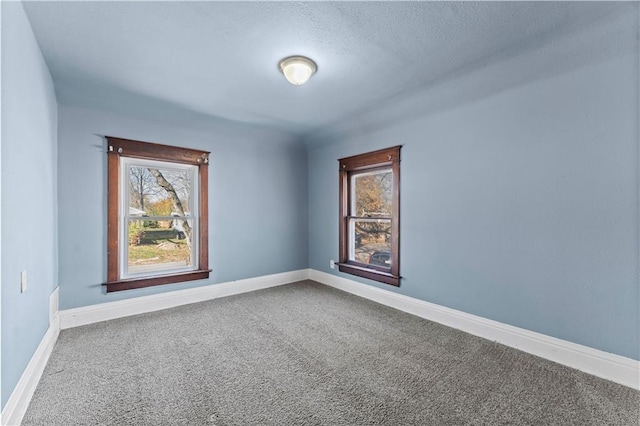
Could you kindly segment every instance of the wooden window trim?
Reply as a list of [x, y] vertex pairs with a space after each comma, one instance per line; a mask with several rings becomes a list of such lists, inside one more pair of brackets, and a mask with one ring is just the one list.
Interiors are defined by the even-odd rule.
[[[400, 204], [400, 146], [392, 147], [367, 153], [339, 159], [339, 260], [338, 265], [339, 271], [384, 283], [396, 286], [400, 286], [400, 234], [399, 230]], [[351, 197], [351, 189], [350, 180], [353, 172], [372, 171], [382, 168], [391, 168], [393, 176], [393, 185], [392, 202], [393, 210], [391, 218], [391, 267], [388, 272], [362, 263], [349, 260], [349, 233], [348, 229], [349, 211], [349, 204]]]
[[[197, 150], [106, 136], [107, 143], [108, 171], [107, 252], [107, 280], [104, 284], [107, 292], [119, 291], [194, 280], [207, 279], [211, 270], [208, 266], [208, 174], [209, 152]], [[198, 166], [199, 188], [199, 247], [198, 269], [177, 273], [128, 279], [120, 279], [120, 240], [119, 231], [121, 219], [119, 215], [120, 158], [124, 156], [141, 159], [167, 161]]]

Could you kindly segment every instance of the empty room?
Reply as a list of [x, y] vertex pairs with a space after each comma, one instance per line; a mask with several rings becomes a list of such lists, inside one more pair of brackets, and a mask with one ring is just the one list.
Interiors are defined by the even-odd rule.
[[1, 425], [640, 425], [640, 2], [577, 2], [1, 1], [1, 247]]

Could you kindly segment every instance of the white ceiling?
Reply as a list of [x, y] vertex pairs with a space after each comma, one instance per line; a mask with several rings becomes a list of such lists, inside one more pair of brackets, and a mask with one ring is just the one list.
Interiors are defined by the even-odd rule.
[[[25, 8], [54, 80], [59, 101], [63, 103], [95, 103], [137, 105], [165, 104], [203, 114], [247, 123], [264, 124], [297, 134], [306, 134], [355, 118], [382, 105], [397, 101], [433, 84], [541, 46], [603, 20], [637, 10], [631, 3], [513, 2], [460, 3], [453, 2], [25, 2]], [[286, 82], [277, 67], [279, 59], [294, 54], [307, 55], [318, 63], [318, 72], [306, 85], [295, 87]]]

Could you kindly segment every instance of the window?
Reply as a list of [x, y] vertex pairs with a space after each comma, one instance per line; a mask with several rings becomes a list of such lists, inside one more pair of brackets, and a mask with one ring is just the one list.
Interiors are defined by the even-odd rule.
[[339, 160], [340, 223], [339, 228], [339, 267], [340, 271], [396, 286], [400, 286], [399, 263], [399, 216], [400, 146], [345, 158]]
[[193, 280], [209, 278], [208, 259], [207, 186], [209, 156], [208, 152], [111, 137], [107, 137], [108, 147], [108, 218], [107, 241], [107, 292], [117, 291]]

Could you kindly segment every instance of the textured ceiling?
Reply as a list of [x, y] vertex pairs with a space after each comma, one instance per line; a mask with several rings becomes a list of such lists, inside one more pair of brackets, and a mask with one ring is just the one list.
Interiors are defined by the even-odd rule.
[[[61, 103], [121, 104], [131, 106], [165, 105], [244, 123], [266, 124], [296, 134], [311, 133], [357, 117], [455, 75], [460, 75], [543, 45], [611, 17], [635, 11], [633, 4], [596, 3], [506, 2], [467, 3], [445, 2], [46, 2], [25, 2], [25, 8], [54, 80], [58, 97]], [[286, 82], [277, 68], [278, 60], [293, 54], [307, 55], [318, 63], [318, 72], [306, 85], [295, 87]]]

